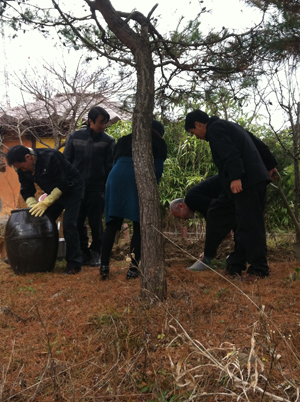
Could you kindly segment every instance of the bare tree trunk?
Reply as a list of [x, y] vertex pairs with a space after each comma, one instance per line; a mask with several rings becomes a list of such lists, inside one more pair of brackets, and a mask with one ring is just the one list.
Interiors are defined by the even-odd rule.
[[[300, 102], [298, 102], [297, 105], [297, 115], [294, 133], [293, 137], [294, 157], [294, 177], [295, 175], [294, 184], [294, 213], [297, 220], [299, 221], [299, 212], [300, 190], [300, 184], [299, 161], [299, 148], [300, 126]], [[299, 235], [298, 234], [296, 230], [296, 237], [297, 241], [300, 241]]]
[[133, 116], [133, 155], [134, 167], [139, 197], [140, 209], [141, 238], [142, 242], [141, 259], [141, 267], [142, 271], [141, 282], [141, 297], [151, 300], [155, 298], [162, 300], [166, 298], [167, 288], [164, 260], [163, 238], [160, 232], [162, 232], [162, 222], [159, 195], [155, 176], [152, 149], [151, 130], [151, 126], [153, 114], [154, 98], [154, 70], [149, 43], [146, 39], [135, 52], [135, 56], [137, 69], [137, 83], [136, 104]]

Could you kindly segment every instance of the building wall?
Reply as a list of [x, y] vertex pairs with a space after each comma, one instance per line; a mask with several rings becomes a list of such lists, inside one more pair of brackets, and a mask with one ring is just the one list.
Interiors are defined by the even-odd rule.
[[[35, 147], [38, 148], [47, 148], [47, 145], [50, 146], [48, 147], [54, 148], [54, 139], [52, 138], [43, 138], [43, 144], [37, 141], [36, 142]], [[63, 146], [61, 149], [60, 147], [60, 152], [63, 152], [64, 148]], [[46, 144], [45, 146], [44, 144], [45, 144]]]
[[[5, 173], [0, 173], [0, 225], [3, 221], [5, 222], [10, 214], [12, 209], [27, 207], [23, 199], [20, 195], [20, 185], [17, 174], [14, 169], [14, 168], [6, 166], [6, 170]], [[23, 137], [22, 139], [23, 145], [33, 148], [46, 148], [46, 145], [30, 140]], [[20, 145], [19, 138], [14, 140], [10, 140], [4, 141], [4, 145], [10, 148], [15, 145]], [[54, 148], [54, 140], [50, 138], [48, 139], [43, 139], [43, 142], [48, 145], [52, 148]], [[2, 151], [6, 152], [6, 148], [4, 146]], [[63, 152], [64, 147], [59, 150]], [[39, 195], [40, 191], [35, 195]]]
[[[6, 170], [4, 173], [0, 173], [0, 205], [2, 205], [2, 208], [0, 212], [0, 221], [6, 221], [12, 209], [19, 207], [25, 207], [26, 205], [20, 195], [20, 185], [17, 174], [14, 169], [14, 168], [6, 166]], [[17, 140], [4, 141], [4, 145], [10, 148], [15, 145], [20, 145], [19, 139], [15, 139]], [[25, 146], [32, 147], [32, 141], [25, 138], [23, 138], [23, 145]], [[4, 146], [2, 151], [6, 152], [6, 148]]]

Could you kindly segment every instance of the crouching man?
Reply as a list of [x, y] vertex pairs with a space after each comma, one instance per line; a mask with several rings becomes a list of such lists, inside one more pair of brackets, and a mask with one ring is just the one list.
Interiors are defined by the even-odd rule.
[[236, 225], [235, 210], [234, 202], [230, 200], [227, 202], [223, 202], [223, 187], [219, 176], [215, 175], [202, 181], [190, 189], [187, 193], [184, 199], [181, 198], [173, 200], [170, 205], [170, 211], [174, 217], [180, 218], [184, 220], [193, 219], [195, 211], [200, 212], [206, 220], [206, 234], [204, 252], [200, 256], [201, 260], [186, 269], [194, 271], [204, 271], [209, 269], [208, 265], [216, 258], [218, 248], [221, 242], [234, 231]]
[[[30, 210], [31, 215], [38, 217], [42, 216], [47, 209], [47, 215], [56, 220], [63, 210], [65, 210], [63, 220], [63, 230], [66, 243], [66, 253], [67, 267], [64, 274], [75, 274], [81, 271], [81, 267], [82, 257], [81, 257], [79, 236], [77, 226], [78, 215], [84, 192], [84, 182], [77, 169], [73, 167], [59, 151], [51, 149], [37, 149], [33, 150], [22, 145], [12, 146], [7, 153], [6, 157], [8, 165], [14, 167], [18, 174], [21, 187], [20, 191], [22, 196]], [[37, 202], [34, 196], [36, 192], [35, 183], [48, 195], [43, 201]]]

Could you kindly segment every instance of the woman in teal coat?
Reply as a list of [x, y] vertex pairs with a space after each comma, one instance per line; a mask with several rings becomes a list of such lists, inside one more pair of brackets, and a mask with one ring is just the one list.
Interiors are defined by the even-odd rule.
[[[116, 232], [121, 229], [124, 218], [133, 221], [133, 233], [130, 246], [131, 262], [126, 278], [129, 279], [137, 278], [139, 274], [138, 266], [140, 261], [141, 247], [139, 207], [138, 193], [135, 178], [132, 155], [132, 134], [123, 137], [117, 142], [114, 152], [114, 165], [108, 177], [106, 186], [105, 199], [105, 213], [106, 227], [103, 238], [102, 245], [102, 251], [100, 273], [103, 280], [109, 275], [109, 264], [111, 252], [113, 246]], [[165, 142], [162, 138], [164, 134], [164, 127], [158, 120], [153, 120], [152, 125], [152, 149], [153, 153], [156, 178], [158, 183], [162, 175], [163, 171], [164, 162], [167, 156], [167, 147]]]

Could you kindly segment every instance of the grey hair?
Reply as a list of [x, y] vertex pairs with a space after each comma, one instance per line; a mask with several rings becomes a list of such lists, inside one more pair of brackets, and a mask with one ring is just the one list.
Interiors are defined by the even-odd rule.
[[176, 209], [178, 208], [178, 204], [183, 203], [184, 203], [184, 199], [182, 198], [178, 198], [173, 200], [172, 200], [169, 206], [169, 208], [170, 212], [171, 212]]

